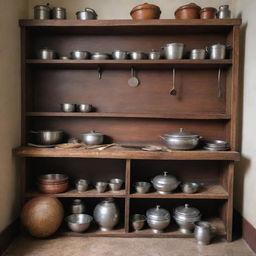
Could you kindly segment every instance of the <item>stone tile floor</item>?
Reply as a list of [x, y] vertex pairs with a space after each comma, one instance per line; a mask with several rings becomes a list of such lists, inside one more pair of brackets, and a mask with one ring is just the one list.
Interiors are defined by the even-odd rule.
[[15, 240], [5, 253], [4, 256], [129, 256], [199, 256], [256, 256], [242, 239], [229, 243], [224, 240], [213, 241], [212, 245], [204, 246], [200, 246], [195, 243], [194, 239], [168, 238], [104, 238], [96, 237], [92, 238], [70, 237], [62, 237], [40, 240], [25, 236], [21, 236]]

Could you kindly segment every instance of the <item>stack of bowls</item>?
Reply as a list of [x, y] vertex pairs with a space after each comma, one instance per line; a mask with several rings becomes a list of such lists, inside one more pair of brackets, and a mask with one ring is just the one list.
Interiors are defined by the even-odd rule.
[[37, 186], [38, 188], [42, 193], [53, 194], [65, 192], [68, 188], [68, 176], [64, 174], [46, 174], [39, 176], [37, 179]]
[[230, 145], [225, 141], [219, 140], [214, 140], [210, 141], [205, 141], [204, 148], [204, 149], [212, 151], [225, 151], [230, 149]]

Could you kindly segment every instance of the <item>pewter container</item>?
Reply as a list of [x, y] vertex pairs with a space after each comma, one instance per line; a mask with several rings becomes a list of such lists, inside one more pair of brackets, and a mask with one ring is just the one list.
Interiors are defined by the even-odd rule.
[[181, 186], [183, 193], [192, 194], [198, 192], [198, 191], [203, 185], [203, 183], [190, 182], [186, 182], [181, 185]]
[[152, 49], [151, 53], [150, 51], [148, 55], [148, 56], [150, 60], [156, 60], [161, 59], [162, 55], [160, 51], [156, 51]]
[[119, 60], [123, 60], [128, 58], [128, 52], [126, 51], [120, 50], [116, 50], [112, 52], [112, 55], [113, 59]]
[[104, 138], [104, 134], [94, 131], [90, 131], [92, 132], [82, 134], [82, 140], [85, 144], [90, 145], [101, 145], [103, 142]]
[[159, 208], [161, 207], [158, 205], [154, 208], [150, 208], [152, 209], [147, 210], [146, 214], [147, 220], [147, 222], [153, 233], [162, 233], [165, 228], [167, 228], [170, 222], [170, 215], [169, 211], [163, 208]]
[[135, 186], [136, 192], [140, 194], [144, 194], [148, 192], [151, 186], [152, 185], [148, 182], [136, 182], [134, 186]]
[[91, 8], [85, 8], [85, 10], [83, 11], [78, 11], [76, 14], [78, 20], [92, 20], [97, 19], [97, 13]]
[[163, 175], [158, 175], [151, 181], [154, 187], [160, 195], [161, 194], [169, 194], [174, 190], [177, 188], [180, 183], [176, 178], [177, 177], [171, 176], [173, 175], [168, 175], [168, 172], [164, 172]]
[[62, 103], [61, 106], [61, 111], [64, 112], [68, 112], [66, 113], [73, 112], [74, 112], [76, 107], [76, 105], [72, 103]]
[[81, 60], [85, 59], [89, 59], [90, 55], [91, 54], [87, 51], [81, 50], [75, 50], [71, 52], [70, 51], [70, 55], [71, 59]]
[[231, 18], [231, 11], [229, 9], [229, 5], [221, 5], [220, 7], [219, 5], [219, 10], [217, 14], [217, 18], [222, 19], [226, 19]]
[[131, 219], [132, 225], [135, 231], [136, 232], [142, 229], [145, 223], [146, 219], [146, 217], [144, 215], [140, 214], [134, 214]]
[[147, 54], [143, 52], [135, 51], [127, 53], [129, 54], [130, 59], [135, 60], [147, 59]]
[[164, 51], [164, 55], [165, 59], [182, 59], [184, 50], [184, 44], [182, 43], [169, 43], [171, 44], [167, 44], [163, 47]]
[[74, 199], [71, 206], [71, 213], [76, 214], [81, 214], [85, 213], [85, 206], [81, 199]]
[[83, 179], [78, 179], [76, 183], [76, 187], [78, 191], [78, 193], [80, 193], [86, 191], [88, 189], [89, 183], [87, 180]]
[[44, 20], [49, 19], [50, 19], [50, 15], [51, 11], [50, 7], [47, 5], [36, 5], [34, 8], [34, 19]]
[[55, 19], [66, 19], [66, 9], [62, 7], [54, 7], [52, 10], [52, 18]]
[[56, 52], [53, 50], [46, 48], [42, 48], [44, 49], [39, 49], [37, 52], [37, 57], [38, 59], [47, 60], [55, 59], [56, 57]]
[[117, 224], [119, 220], [119, 209], [115, 203], [113, 198], [109, 198], [105, 200], [104, 200], [98, 204], [95, 207], [93, 215], [96, 222], [99, 226], [101, 231], [109, 231], [113, 229]]
[[226, 55], [226, 45], [220, 44], [215, 44], [213, 45], [208, 48], [209, 54], [209, 58], [212, 59], [218, 60], [221, 59], [225, 59]]
[[88, 229], [92, 220], [93, 220], [92, 216], [85, 214], [73, 214], [65, 218], [68, 225], [68, 226], [72, 231], [80, 233], [83, 232]]
[[195, 238], [198, 244], [201, 245], [208, 245], [213, 237], [216, 233], [216, 227], [210, 223], [205, 221], [198, 221], [196, 222], [195, 223], [195, 231], [194, 229]]
[[200, 60], [205, 59], [206, 55], [206, 50], [204, 49], [192, 49], [190, 53], [190, 59], [196, 60]]
[[98, 193], [102, 193], [105, 192], [105, 191], [107, 187], [108, 183], [99, 181], [98, 183], [97, 181], [95, 187]]

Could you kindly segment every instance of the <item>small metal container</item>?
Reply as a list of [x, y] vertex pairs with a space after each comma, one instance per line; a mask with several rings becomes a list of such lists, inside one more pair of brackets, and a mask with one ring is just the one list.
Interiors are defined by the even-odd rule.
[[156, 60], [161, 59], [162, 55], [160, 51], [156, 51], [152, 49], [152, 50], [153, 51], [149, 52], [148, 57], [150, 60]]
[[89, 59], [90, 57], [90, 53], [87, 51], [79, 50], [75, 50], [71, 52], [70, 51], [70, 55], [71, 59], [81, 60], [85, 59]]
[[36, 5], [34, 8], [34, 19], [45, 20], [52, 18], [50, 16], [51, 10], [49, 6], [50, 5]]
[[88, 229], [92, 220], [93, 220], [92, 216], [85, 214], [72, 214], [65, 219], [68, 225], [68, 226], [72, 231], [81, 233]]
[[199, 222], [195, 222], [195, 231], [194, 229], [195, 238], [198, 244], [201, 245], [208, 245], [213, 237], [216, 233], [217, 230], [215, 226], [208, 222], [204, 221], [197, 221]]
[[82, 192], [86, 191], [87, 190], [89, 186], [89, 182], [87, 180], [83, 179], [78, 179], [80, 180], [77, 180], [76, 184], [76, 188], [79, 193]]
[[59, 19], [63, 20], [61, 19], [66, 19], [66, 9], [62, 7], [54, 7], [52, 10], [52, 18], [55, 19]]
[[73, 201], [71, 207], [71, 213], [76, 214], [81, 214], [85, 213], [86, 208], [81, 199], [76, 199], [74, 200]]
[[185, 204], [185, 206], [180, 206], [174, 209], [174, 218], [176, 222], [179, 226], [180, 227], [179, 229], [181, 233], [187, 234], [191, 233], [194, 228], [194, 224], [195, 222], [200, 220], [201, 219], [201, 215], [199, 210], [195, 208], [189, 206], [189, 204]]
[[213, 45], [208, 48], [207, 48], [209, 52], [209, 58], [212, 59], [218, 60], [221, 59], [225, 59], [226, 55], [226, 45], [220, 44], [216, 44], [214, 45]]
[[148, 192], [151, 186], [152, 185], [148, 182], [136, 182], [135, 185], [136, 192], [140, 194], [144, 194]]
[[142, 229], [145, 223], [146, 219], [146, 217], [144, 215], [140, 214], [134, 214], [131, 219], [132, 225], [135, 231], [136, 232]]
[[34, 138], [36, 144], [41, 145], [53, 145], [61, 143], [63, 140], [64, 132], [62, 131], [56, 131], [44, 130], [41, 130], [37, 131], [30, 131], [31, 134], [33, 134]]
[[85, 144], [90, 145], [99, 145], [103, 144], [104, 138], [104, 134], [97, 132], [93, 130], [88, 133], [86, 133], [82, 134], [82, 140]]
[[53, 50], [46, 48], [45, 48], [38, 50], [37, 55], [37, 57], [38, 59], [47, 60], [55, 59], [56, 57], [56, 52]]
[[126, 51], [120, 50], [116, 50], [112, 52], [112, 58], [118, 60], [123, 60], [128, 58], [128, 52]]
[[205, 59], [206, 55], [206, 50], [204, 49], [193, 49], [192, 51], [191, 49], [190, 55], [190, 59], [199, 60]]
[[162, 208], [158, 205], [154, 208], [150, 208], [152, 209], [147, 210], [146, 215], [148, 224], [152, 230], [153, 233], [162, 233], [165, 228], [169, 225], [170, 221], [170, 213], [166, 209]]
[[98, 193], [102, 193], [105, 192], [106, 189], [108, 184], [107, 182], [103, 182], [99, 181], [98, 183], [97, 181], [95, 187]]
[[60, 56], [59, 59], [64, 60], [68, 60], [70, 58], [67, 56]]
[[90, 104], [76, 104], [76, 111], [79, 112], [85, 113], [93, 111], [92, 110], [92, 105]]
[[114, 178], [113, 180], [112, 178], [109, 182], [109, 186], [112, 192], [115, 192], [120, 190], [123, 184], [123, 180], [118, 178]]
[[62, 103], [61, 106], [61, 111], [64, 112], [68, 112], [66, 113], [73, 112], [74, 112], [76, 107], [76, 105], [71, 103]]
[[227, 19], [231, 18], [231, 11], [229, 9], [229, 5], [221, 5], [220, 7], [219, 5], [219, 10], [217, 14], [217, 18], [222, 19]]
[[203, 183], [190, 182], [186, 182], [181, 185], [181, 186], [183, 193], [192, 194], [198, 192], [198, 191], [203, 185]]
[[135, 60], [147, 59], [147, 57], [148, 57], [146, 53], [137, 51], [132, 51], [134, 52], [129, 52], [128, 54], [130, 58], [130, 59]]
[[182, 43], [169, 43], [171, 44], [167, 44], [163, 47], [164, 53], [165, 60], [166, 59], [181, 59], [183, 58], [183, 54], [185, 45]]
[[91, 54], [91, 59], [94, 60], [103, 60], [110, 59], [110, 54], [107, 53], [95, 52]]
[[97, 13], [95, 12], [96, 11], [90, 8], [85, 8], [85, 10], [83, 11], [78, 11], [76, 14], [78, 20], [92, 20], [97, 19]]

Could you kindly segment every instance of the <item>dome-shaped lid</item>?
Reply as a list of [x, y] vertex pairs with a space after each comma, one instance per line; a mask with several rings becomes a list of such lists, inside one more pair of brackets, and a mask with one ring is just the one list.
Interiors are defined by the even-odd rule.
[[168, 172], [164, 172], [163, 175], [158, 175], [155, 177], [154, 178], [152, 182], [154, 183], [152, 184], [163, 184], [161, 185], [170, 184], [174, 184], [178, 183], [178, 180], [176, 179], [177, 178], [171, 175], [168, 175]]
[[164, 135], [166, 137], [181, 138], [185, 138], [198, 137], [200, 136], [189, 131], [186, 131], [182, 128], [180, 128], [180, 130], [176, 132], [169, 133]]
[[200, 215], [200, 211], [197, 209], [189, 206], [189, 204], [185, 204], [185, 206], [180, 206], [176, 208], [175, 207], [175, 212], [174, 212], [176, 216], [193, 218], [196, 217], [198, 217]]
[[136, 11], [138, 10], [145, 9], [155, 9], [159, 12], [161, 13], [161, 10], [160, 9], [157, 5], [145, 3], [134, 7], [131, 11], [130, 14], [131, 14]]
[[147, 218], [157, 220], [166, 220], [170, 219], [170, 215], [169, 211], [163, 208], [160, 208], [160, 205], [158, 205], [154, 208], [149, 208], [151, 209], [147, 210], [146, 214]]

